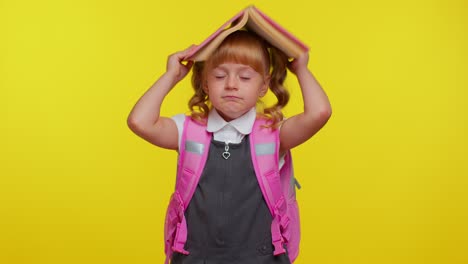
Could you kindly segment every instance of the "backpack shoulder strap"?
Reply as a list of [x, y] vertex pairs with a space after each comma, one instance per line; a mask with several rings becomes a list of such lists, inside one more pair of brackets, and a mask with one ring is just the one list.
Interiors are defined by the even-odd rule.
[[284, 248], [285, 239], [282, 234], [282, 230], [284, 230], [288, 224], [289, 220], [286, 214], [287, 206], [283, 193], [279, 169], [279, 130], [266, 127], [267, 121], [264, 119], [257, 119], [254, 125], [252, 132], [250, 136], [252, 160], [258, 181], [264, 197], [273, 218], [271, 227], [272, 237], [272, 243], [275, 248], [274, 255], [278, 255], [286, 252]]
[[[211, 133], [206, 131], [206, 126], [196, 122], [189, 116], [187, 116], [184, 123], [184, 127], [179, 148], [179, 156], [175, 189], [170, 205], [171, 209], [175, 211], [172, 223], [168, 223], [168, 226], [174, 226], [168, 228], [168, 234], [174, 232], [173, 240], [170, 244], [166, 256], [172, 255], [171, 250], [185, 254], [190, 254], [184, 248], [187, 238], [187, 225], [184, 213], [196, 189], [199, 180], [204, 168], [208, 155], [211, 137]], [[169, 234], [168, 237], [173, 237]]]
[[182, 199], [186, 204], [190, 201], [196, 188], [197, 183], [205, 165], [209, 150], [211, 137], [211, 133], [206, 131], [206, 125], [196, 122], [189, 116], [187, 116], [184, 123], [184, 127], [179, 150], [179, 159], [177, 173], [176, 191], [180, 193]]
[[257, 119], [254, 124], [254, 126], [250, 135], [251, 151], [252, 160], [259, 184], [261, 188], [267, 204], [271, 212], [274, 212], [275, 199], [275, 195], [271, 189], [267, 177], [278, 173], [279, 163], [279, 135], [278, 131], [273, 130], [270, 128], [263, 127], [267, 124], [265, 120], [261, 119]]

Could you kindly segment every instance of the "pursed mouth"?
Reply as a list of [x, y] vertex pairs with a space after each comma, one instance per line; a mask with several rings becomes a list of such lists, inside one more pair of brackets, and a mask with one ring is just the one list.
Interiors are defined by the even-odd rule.
[[236, 100], [240, 99], [240, 97], [234, 96], [228, 95], [230, 96], [224, 96], [221, 98], [228, 100]]

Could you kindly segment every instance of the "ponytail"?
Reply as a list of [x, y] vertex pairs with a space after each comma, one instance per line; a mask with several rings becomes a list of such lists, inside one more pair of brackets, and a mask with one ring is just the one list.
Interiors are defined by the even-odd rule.
[[287, 68], [288, 58], [286, 54], [278, 49], [274, 47], [270, 47], [271, 65], [272, 70], [271, 73], [270, 85], [269, 86], [272, 93], [276, 96], [277, 100], [276, 104], [270, 107], [264, 108], [264, 113], [272, 122], [270, 126], [273, 128], [278, 128], [283, 120], [283, 116], [282, 109], [286, 106], [289, 101], [290, 94], [283, 85], [287, 75]]
[[206, 122], [206, 119], [210, 110], [208, 96], [205, 92], [203, 88], [204, 84], [204, 73], [203, 75], [204, 67], [204, 62], [195, 62], [192, 68], [193, 73], [192, 76], [192, 86], [195, 92], [189, 101], [188, 105], [191, 112], [191, 117], [196, 121], [202, 123]]

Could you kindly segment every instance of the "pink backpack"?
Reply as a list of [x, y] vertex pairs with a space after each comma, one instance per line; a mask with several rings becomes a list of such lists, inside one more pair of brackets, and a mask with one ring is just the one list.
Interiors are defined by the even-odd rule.
[[[299, 253], [300, 230], [299, 213], [295, 193], [295, 187], [301, 188], [294, 177], [290, 150], [285, 156], [285, 163], [279, 172], [279, 130], [274, 130], [264, 127], [267, 121], [263, 119], [257, 119], [250, 135], [250, 147], [252, 160], [259, 185], [273, 218], [271, 226], [272, 240], [274, 247], [274, 255], [278, 255], [286, 252], [284, 248], [285, 245], [292, 264]], [[207, 159], [212, 134], [206, 131], [206, 126], [195, 122], [190, 117], [186, 117], [179, 152], [179, 158], [175, 191], [171, 197], [167, 211], [165, 223], [165, 242], [166, 264], [171, 260], [173, 252], [179, 252], [183, 254], [190, 254], [184, 248], [187, 237], [187, 225], [184, 213], [195, 191]]]

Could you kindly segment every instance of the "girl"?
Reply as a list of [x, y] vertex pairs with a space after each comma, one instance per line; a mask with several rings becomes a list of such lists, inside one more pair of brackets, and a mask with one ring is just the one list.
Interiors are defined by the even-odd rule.
[[[190, 254], [174, 253], [170, 263], [291, 263], [286, 253], [273, 257], [271, 226], [272, 217], [263, 197], [252, 165], [249, 144], [249, 135], [256, 119], [268, 119], [268, 127], [273, 130], [279, 129], [279, 140], [280, 156], [309, 139], [323, 127], [331, 115], [331, 107], [326, 95], [307, 67], [309, 57], [307, 53], [289, 62], [284, 53], [273, 47], [253, 33], [244, 30], [235, 32], [228, 36], [212, 55], [204, 62], [182, 64], [182, 60], [188, 53], [189, 49], [173, 54], [168, 58], [166, 71], [146, 93], [141, 97], [132, 110], [128, 118], [128, 125], [134, 133], [153, 144], [163, 148], [178, 150], [186, 116], [178, 115], [171, 118], [160, 117], [160, 107], [164, 98], [175, 85], [186, 76], [193, 66], [192, 83], [195, 93], [189, 102], [191, 113], [191, 119], [206, 126], [206, 130], [213, 135], [207, 160], [194, 194], [184, 214], [188, 232], [185, 247]], [[288, 68], [296, 76], [302, 91], [304, 111], [285, 120], [281, 111], [289, 99], [289, 95], [283, 85]], [[265, 108], [259, 102], [269, 89], [274, 93], [278, 101], [274, 106]]]

